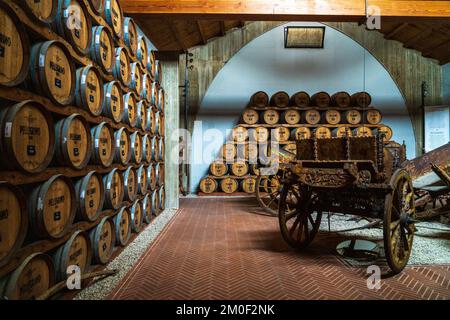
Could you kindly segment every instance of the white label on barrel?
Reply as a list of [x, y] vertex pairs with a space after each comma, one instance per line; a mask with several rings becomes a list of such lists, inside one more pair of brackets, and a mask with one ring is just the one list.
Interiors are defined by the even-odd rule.
[[42, 53], [39, 57], [39, 67], [44, 67], [45, 63], [45, 55], [43, 54]]
[[95, 139], [95, 148], [98, 148], [99, 146], [99, 139]]
[[43, 208], [43, 202], [42, 198], [39, 197], [38, 200], [37, 206], [37, 210], [42, 210]]
[[5, 126], [5, 137], [7, 138], [11, 137], [12, 126], [12, 122], [7, 122]]

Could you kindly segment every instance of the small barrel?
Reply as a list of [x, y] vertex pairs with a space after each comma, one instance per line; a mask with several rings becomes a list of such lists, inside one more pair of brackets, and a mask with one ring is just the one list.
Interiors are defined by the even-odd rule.
[[140, 62], [142, 66], [142, 67], [147, 68], [147, 67], [149, 63], [149, 54], [146, 38], [143, 36], [139, 36], [138, 38], [137, 53], [137, 57]]
[[307, 139], [311, 138], [311, 130], [307, 127], [300, 127], [293, 129], [291, 133], [291, 139], [294, 140], [298, 140]]
[[[33, 0], [34, 1], [28, 0], [17, 0], [18, 3], [31, 18], [40, 23], [47, 24], [51, 24], [55, 19], [58, 8], [58, 0], [41, 0], [37, 1]], [[3, 28], [2, 28], [4, 30], [8, 30]]]
[[360, 137], [370, 137], [374, 134], [372, 134], [372, 130], [368, 127], [364, 126], [360, 126], [356, 128], [352, 131], [353, 136]]
[[138, 183], [137, 182], [138, 187], [137, 192], [142, 195], [146, 194], [147, 192], [148, 183], [147, 178], [147, 168], [143, 165], [141, 165], [136, 171]]
[[136, 97], [134, 93], [130, 92], [123, 95], [123, 104], [124, 110], [122, 118], [122, 121], [132, 127], [135, 127], [137, 122], [136, 101]]
[[321, 116], [319, 111], [315, 109], [312, 109], [302, 112], [301, 121], [303, 123], [314, 125], [317, 125], [321, 120]]
[[94, 171], [90, 171], [87, 175], [76, 181], [75, 186], [76, 197], [78, 201], [77, 215], [77, 220], [88, 221], [95, 221], [99, 216], [103, 208], [105, 197], [105, 190], [102, 178], [100, 174]]
[[230, 162], [234, 160], [237, 154], [237, 149], [235, 144], [233, 143], [227, 142], [229, 143], [225, 143], [222, 147], [220, 153], [221, 154], [223, 159], [227, 162]]
[[162, 162], [164, 162], [165, 156], [165, 144], [164, 139], [165, 138], [161, 137], [159, 143], [159, 160]]
[[140, 164], [142, 160], [142, 136], [137, 132], [135, 132], [130, 135], [130, 139], [131, 145], [130, 143], [131, 149], [131, 161], [136, 164]]
[[165, 174], [164, 165], [160, 163], [156, 163], [158, 164], [155, 164], [155, 168], [156, 182], [157, 187], [160, 187], [164, 185], [165, 179]]
[[115, 37], [119, 39], [123, 37], [123, 23], [124, 21], [123, 12], [119, 3], [119, 0], [105, 0], [105, 9], [104, 14], [107, 22], [112, 29]]
[[230, 178], [231, 177], [227, 177], [223, 179], [222, 179], [220, 183], [221, 189], [224, 193], [231, 194], [237, 191], [239, 185], [236, 179]]
[[157, 161], [159, 161], [159, 152], [157, 152], [159, 149], [159, 139], [157, 137], [153, 137], [151, 140], [152, 158], [152, 160]]
[[166, 187], [162, 186], [158, 189], [159, 201], [159, 208], [161, 211], [162, 212], [165, 208], [165, 203], [166, 199], [165, 194], [165, 188]]
[[364, 117], [365, 121], [369, 124], [375, 125], [380, 123], [382, 119], [382, 116], [380, 111], [376, 109], [373, 108], [364, 112]]
[[269, 138], [269, 136], [270, 134], [268, 129], [264, 127], [260, 126], [250, 130], [251, 134], [251, 139], [252, 141], [261, 142], [266, 142]]
[[150, 196], [150, 194], [146, 194], [142, 200], [142, 204], [143, 220], [145, 223], [150, 224], [152, 220], [152, 204]]
[[93, 153], [90, 161], [94, 164], [98, 164], [107, 167], [111, 165], [113, 161], [115, 150], [114, 137], [114, 133], [110, 125], [105, 122], [103, 122], [98, 125], [92, 128], [91, 132], [93, 143]]
[[328, 127], [320, 126], [315, 129], [315, 137], [319, 139], [331, 138], [331, 131]]
[[157, 108], [156, 104], [158, 103], [158, 83], [156, 82], [152, 82], [151, 85], [152, 89], [151, 90], [151, 101], [150, 103]]
[[96, 15], [102, 15], [105, 9], [105, 0], [88, 0], [89, 3], [91, 8]]
[[153, 107], [148, 107], [147, 110], [147, 117], [148, 121], [147, 122], [147, 126], [146, 130], [150, 132], [151, 135], [155, 135], [156, 133], [156, 115]]
[[262, 91], [258, 91], [251, 96], [250, 101], [250, 106], [259, 107], [263, 107], [268, 106], [269, 102], [269, 99], [268, 94]]
[[147, 127], [147, 106], [145, 101], [144, 100], [140, 100], [136, 105], [136, 115], [137, 113], [136, 127], [140, 129], [145, 131]]
[[143, 86], [142, 87], [143, 74], [141, 69], [141, 65], [137, 62], [135, 62], [130, 65], [131, 79], [129, 88], [131, 89], [136, 93], [137, 97], [140, 97], [142, 92]]
[[252, 194], [250, 193], [255, 193], [256, 189], [256, 178], [254, 177], [247, 177], [241, 181], [241, 190], [247, 193]]
[[361, 123], [362, 117], [361, 112], [355, 109], [353, 109], [346, 111], [344, 114], [344, 121], [349, 124], [355, 125]]
[[152, 159], [152, 143], [151, 138], [149, 134], [145, 134], [142, 138], [142, 160], [146, 163], [150, 163]]
[[127, 49], [123, 47], [116, 47], [115, 50], [115, 55], [113, 69], [112, 68], [114, 78], [120, 81], [125, 87], [129, 86], [131, 81], [130, 70], [130, 60], [129, 53]]
[[61, 105], [68, 105], [73, 102], [76, 85], [76, 75], [74, 63], [67, 48], [61, 43], [57, 41], [48, 41], [35, 44], [31, 49], [30, 74], [34, 90], [38, 93], [47, 97], [56, 104]]
[[76, 93], [75, 97], [76, 105], [86, 110], [94, 116], [98, 116], [102, 113], [104, 93], [104, 87], [103, 81], [97, 69], [91, 65], [85, 67], [79, 68], [76, 72]]
[[76, 113], [57, 122], [55, 126], [55, 148], [54, 163], [63, 166], [69, 166], [75, 169], [83, 169], [88, 164], [92, 154], [92, 139], [89, 125], [85, 118], [79, 114]]
[[383, 140], [385, 141], [389, 141], [392, 139], [393, 133], [392, 129], [388, 126], [384, 125], [382, 125], [377, 128], [373, 130], [373, 134], [375, 137], [378, 133], [382, 133], [384, 136]]
[[152, 209], [152, 213], [154, 216], [158, 216], [160, 212], [159, 205], [159, 194], [158, 190], [153, 190], [155, 191], [152, 191], [151, 195]]
[[331, 98], [328, 93], [322, 91], [322, 92], [315, 93], [312, 97], [311, 95], [311, 104], [314, 106], [322, 108], [325, 108], [329, 106], [331, 101]]
[[242, 122], [246, 124], [252, 125], [258, 123], [259, 119], [259, 113], [255, 110], [248, 108], [243, 112], [242, 117]]
[[331, 96], [331, 105], [334, 106], [342, 108], [346, 108], [350, 106], [351, 104], [351, 96], [346, 92], [342, 91], [336, 93]]
[[68, 241], [58, 248], [54, 254], [53, 259], [55, 266], [57, 281], [64, 281], [67, 277], [68, 267], [74, 265], [79, 266], [81, 274], [84, 274], [91, 262], [92, 258], [92, 246], [88, 234], [80, 230], [76, 230], [71, 236]]
[[281, 118], [281, 122], [284, 123], [292, 125], [298, 124], [300, 121], [301, 117], [300, 112], [294, 109], [290, 109], [282, 113]]
[[54, 127], [52, 117], [41, 104], [33, 101], [26, 101], [7, 107], [0, 108], [0, 132], [2, 133], [0, 147], [0, 162], [4, 168], [13, 169], [17, 169], [29, 173], [36, 173], [44, 171], [51, 161], [54, 153], [55, 142]]
[[43, 294], [55, 284], [55, 272], [53, 262], [50, 256], [39, 252], [30, 255], [8, 276], [1, 281], [0, 286], [0, 296], [10, 300], [31, 300]]
[[104, 94], [102, 110], [102, 114], [117, 123], [121, 122], [124, 112], [123, 96], [121, 87], [117, 81], [113, 81], [104, 85]]
[[147, 168], [147, 173], [148, 187], [150, 190], [154, 190], [156, 189], [157, 181], [155, 166], [152, 164], [150, 164]]
[[[1, 41], [0, 50], [0, 85], [9, 86], [7, 87], [15, 86], [24, 81], [27, 75], [30, 59], [30, 48], [28, 35], [24, 27], [15, 13], [10, 7], [2, 2], [0, 2], [0, 19]], [[32, 12], [39, 12], [39, 8], [34, 8], [37, 6], [31, 1], [29, 5]], [[23, 0], [24, 5], [28, 5], [28, 1]], [[51, 4], [47, 3], [44, 5], [48, 6]], [[52, 1], [53, 6], [55, 1]]]
[[363, 108], [367, 108], [371, 103], [371, 95], [366, 92], [360, 92], [353, 94], [351, 97], [351, 105], [357, 107]]
[[128, 242], [131, 236], [131, 226], [132, 224], [130, 211], [126, 207], [122, 207], [118, 212], [113, 218], [114, 225], [115, 231], [115, 240], [116, 238], [115, 244], [121, 246], [125, 246]]
[[0, 233], [1, 237], [0, 246], [0, 267], [7, 263], [14, 253], [22, 246], [28, 227], [28, 214], [25, 197], [21, 190], [17, 187], [5, 182], [0, 182]]
[[92, 39], [89, 53], [92, 60], [107, 74], [111, 74], [113, 70], [115, 62], [115, 50], [113, 38], [108, 28], [101, 26], [96, 26], [92, 28]]
[[248, 160], [251, 163], [255, 163], [257, 162], [258, 154], [258, 145], [257, 143], [253, 143], [249, 142], [251, 143], [246, 144], [244, 150], [244, 159]]
[[150, 104], [152, 101], [152, 81], [150, 75], [146, 72], [145, 71], [142, 75], [142, 83], [141, 98], [146, 100], [144, 101]]
[[165, 93], [164, 89], [160, 87], [158, 90], [158, 94], [157, 107], [159, 111], [164, 111], [165, 101]]
[[348, 137], [352, 136], [352, 132], [349, 127], [343, 126], [341, 126], [332, 130], [332, 137], [336, 137], [340, 138], [344, 137]]
[[285, 108], [289, 106], [289, 102], [290, 100], [289, 96], [286, 92], [282, 91], [279, 91], [272, 95], [271, 99], [270, 100], [270, 105], [273, 106], [281, 108]]
[[160, 61], [155, 61], [156, 66], [155, 73], [155, 81], [160, 84], [162, 84], [163, 76], [162, 70], [162, 66]]
[[247, 140], [248, 136], [248, 131], [245, 127], [239, 126], [238, 126], [232, 129], [232, 137], [234, 141], [239, 142], [244, 142]]
[[115, 131], [114, 135], [115, 147], [116, 145], [114, 156], [114, 162], [123, 165], [127, 165], [129, 162], [131, 158], [131, 143], [130, 136], [127, 131], [125, 127], [123, 127]]
[[159, 115], [160, 115], [160, 112], [155, 112], [155, 134], [158, 135], [160, 134], [161, 130], [161, 125], [160, 121], [161, 119]]
[[136, 25], [133, 19], [129, 17], [125, 17], [124, 19], [123, 28], [123, 38], [125, 43], [128, 47], [129, 48], [132, 55], [135, 56], [137, 55], [138, 39], [138, 34], [137, 30]]
[[116, 168], [114, 168], [107, 174], [103, 176], [103, 183], [105, 190], [105, 208], [109, 209], [113, 209], [115, 210], [119, 208], [122, 203], [124, 196], [124, 178], [121, 172]]
[[296, 93], [291, 97], [290, 101], [292, 106], [294, 106], [302, 108], [308, 107], [310, 104], [310, 98], [309, 94], [303, 91], [301, 91]]
[[331, 109], [324, 111], [321, 118], [321, 122], [326, 124], [330, 124], [335, 125], [340, 123], [341, 121], [341, 114], [338, 110], [332, 109]]
[[116, 236], [114, 225], [112, 218], [104, 217], [99, 224], [90, 231], [89, 235], [91, 243], [93, 254], [92, 259], [95, 264], [106, 264], [110, 260], [115, 246]]
[[47, 181], [39, 185], [33, 189], [28, 198], [28, 205], [30, 216], [30, 226], [34, 237], [39, 239], [50, 238], [55, 239], [63, 237], [69, 230], [74, 220], [77, 208], [77, 204], [74, 185], [70, 179], [62, 175], [54, 175]]
[[273, 130], [273, 139], [279, 142], [285, 142], [289, 140], [290, 136], [290, 132], [289, 128], [285, 127], [278, 127]]
[[143, 221], [144, 215], [142, 206], [142, 202], [139, 200], [135, 200], [129, 209], [131, 217], [130, 221], [131, 227], [131, 231], [135, 233], [139, 233], [141, 230], [143, 226]]
[[124, 200], [127, 201], [134, 201], [137, 195], [138, 183], [138, 181], [136, 171], [133, 167], [129, 166], [123, 173], [124, 189]]
[[161, 112], [160, 112], [157, 114], [158, 118], [158, 132], [157, 132], [160, 136], [164, 136], [165, 135], [165, 131], [164, 114]]
[[260, 172], [258, 164], [251, 164], [249, 170], [250, 170], [250, 174], [257, 176], [260, 175]]
[[295, 155], [296, 155], [297, 150], [296, 150], [297, 148], [296, 143], [290, 143], [286, 144], [286, 145], [282, 147], [282, 149], [291, 153]]
[[278, 123], [280, 119], [280, 115], [279, 112], [273, 109], [271, 109], [264, 111], [262, 114], [262, 119], [264, 123], [271, 125], [276, 124]]
[[158, 75], [162, 83], [162, 74], [161, 65], [159, 62], [157, 67], [156, 62], [155, 52], [154, 50], [150, 50], [149, 55], [149, 65], [147, 68], [148, 72], [149, 71], [151, 79], [156, 79], [156, 69], [159, 68]]
[[243, 176], [247, 174], [249, 170], [249, 168], [248, 164], [244, 161], [235, 161], [231, 166], [231, 170], [232, 174], [239, 177]]
[[206, 177], [201, 180], [200, 183], [199, 187], [201, 191], [202, 192], [206, 194], [210, 194], [216, 191], [218, 186], [218, 184], [216, 180], [210, 177]]

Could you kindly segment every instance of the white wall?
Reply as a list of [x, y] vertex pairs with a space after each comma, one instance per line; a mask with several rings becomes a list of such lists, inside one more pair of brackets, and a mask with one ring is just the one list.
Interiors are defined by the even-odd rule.
[[345, 35], [329, 27], [326, 27], [324, 49], [284, 49], [284, 26], [289, 25], [323, 25], [319, 23], [296, 22], [275, 28], [252, 41], [240, 50], [219, 72], [206, 93], [199, 110], [196, 121], [202, 121], [202, 128], [194, 128], [192, 154], [194, 159], [191, 169], [191, 191], [196, 192], [200, 179], [207, 173], [210, 162], [216, 155], [221, 145], [216, 143], [208, 154], [209, 158], [200, 163], [202, 148], [208, 143], [202, 142], [203, 132], [211, 127], [224, 133], [235, 125], [253, 93], [262, 89], [270, 95], [280, 90], [287, 91], [290, 95], [301, 90], [312, 94], [319, 91], [325, 91], [331, 94], [338, 91], [353, 93], [360, 91], [368, 91], [372, 96], [372, 104], [381, 110], [384, 116], [383, 122], [394, 130], [394, 140], [401, 142], [405, 140], [407, 147], [407, 154], [409, 158], [415, 157], [415, 141], [411, 122], [401, 93], [389, 74], [379, 62], [356, 42]]

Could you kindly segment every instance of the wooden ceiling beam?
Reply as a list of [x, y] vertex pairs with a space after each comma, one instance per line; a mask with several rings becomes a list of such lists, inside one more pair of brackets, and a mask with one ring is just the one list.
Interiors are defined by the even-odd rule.
[[450, 39], [445, 39], [445, 40], [427, 49], [422, 52], [422, 55], [426, 57], [430, 57], [435, 51], [442, 47], [446, 46], [450, 46]]
[[225, 22], [223, 21], [219, 21], [220, 29], [220, 34], [221, 36], [225, 36], [226, 31], [225, 28]]
[[423, 39], [426, 37], [430, 36], [433, 32], [434, 31], [431, 27], [431, 29], [425, 30], [420, 30], [417, 34], [410, 38], [405, 41], [402, 41], [405, 48], [409, 48], [414, 44]]
[[203, 28], [200, 21], [198, 20], [196, 20], [196, 22], [197, 28], [201, 38], [202, 43], [204, 46], [207, 42], [207, 40], [204, 33]]
[[167, 19], [165, 21], [169, 27], [169, 28], [174, 39], [175, 39], [179, 46], [183, 51], [187, 51], [188, 46], [186, 45], [179, 35], [179, 33], [174, 24], [171, 20]]
[[408, 25], [408, 23], [401, 23], [391, 31], [385, 35], [386, 40], [387, 39], [391, 39], [399, 32], [403, 29], [407, 27]]
[[450, 16], [450, 1], [434, 0], [436, 1], [424, 0], [420, 1], [416, 0], [367, 0], [367, 5], [377, 7], [380, 11], [381, 18], [389, 20], [391, 18], [398, 20], [400, 18], [404, 21], [417, 22], [417, 18], [425, 20], [438, 20], [447, 21]]

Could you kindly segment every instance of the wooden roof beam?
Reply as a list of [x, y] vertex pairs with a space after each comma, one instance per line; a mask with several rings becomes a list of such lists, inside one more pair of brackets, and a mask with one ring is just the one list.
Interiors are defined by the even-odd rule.
[[386, 39], [391, 39], [399, 32], [403, 29], [407, 27], [408, 25], [408, 23], [402, 23], [400, 24], [387, 34], [385, 36]]
[[207, 40], [204, 33], [203, 28], [199, 20], [196, 20], [196, 22], [197, 28], [201, 38], [202, 43], [204, 46], [207, 42]]
[[450, 46], [450, 39], [447, 39], [443, 41], [434, 46], [433, 46], [422, 52], [422, 55], [426, 57], [428, 57], [433, 54], [433, 52], [442, 47], [446, 45]]
[[167, 19], [165, 21], [169, 27], [170, 30], [172, 35], [178, 44], [180, 48], [184, 51], [187, 51], [188, 46], [186, 46], [186, 45], [179, 35], [179, 33], [176, 29], [176, 27], [173, 22]]
[[225, 27], [225, 22], [223, 21], [219, 21], [220, 29], [220, 34], [221, 36], [225, 36], [226, 32]]
[[433, 32], [435, 30], [431, 29], [427, 29], [429, 30], [421, 30], [414, 36], [410, 38], [403, 42], [403, 46], [406, 48], [410, 48], [413, 44], [417, 43], [418, 41], [423, 39], [426, 37], [430, 36]]

